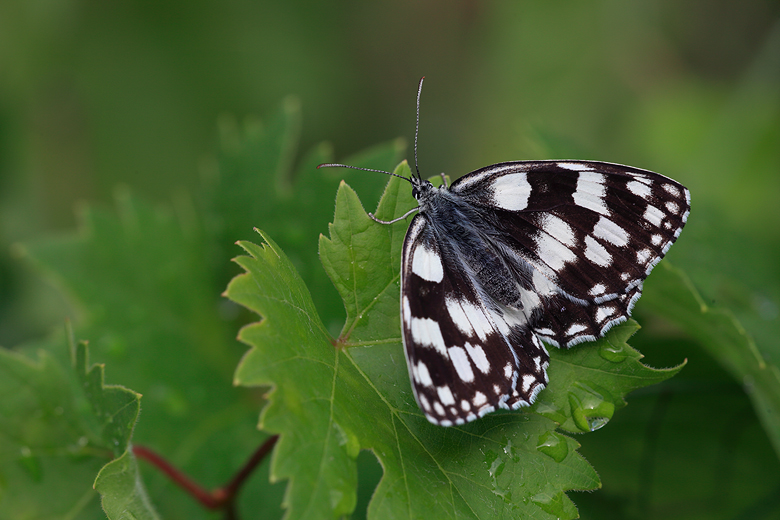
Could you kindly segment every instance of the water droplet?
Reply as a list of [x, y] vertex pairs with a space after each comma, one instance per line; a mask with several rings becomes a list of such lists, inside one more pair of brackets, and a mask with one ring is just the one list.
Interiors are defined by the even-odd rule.
[[572, 420], [581, 431], [594, 431], [606, 425], [613, 415], [615, 407], [612, 396], [604, 389], [594, 384], [578, 382], [572, 386], [572, 390], [569, 394], [569, 402], [571, 409]]
[[599, 349], [599, 355], [606, 360], [615, 363], [623, 362], [629, 355], [628, 349], [621, 345], [614, 345], [610, 343], [607, 343]]
[[539, 437], [539, 441], [536, 448], [542, 453], [549, 456], [554, 460], [559, 463], [565, 459], [569, 452], [567, 439], [563, 436], [554, 431], [550, 431], [543, 434]]
[[505, 503], [512, 503], [512, 492], [507, 488], [500, 487], [498, 486], [494, 486], [493, 490], [492, 490], [494, 494], [502, 498]]
[[532, 502], [546, 512], [559, 518], [566, 516], [565, 505], [565, 498], [563, 492], [560, 492], [554, 495], [543, 492], [530, 497]]
[[512, 462], [518, 463], [520, 459], [519, 455], [515, 446], [513, 446], [512, 441], [504, 437], [502, 440], [504, 444], [503, 450], [505, 454], [509, 457]]
[[335, 421], [333, 424], [336, 431], [336, 437], [338, 440], [340, 446], [344, 447], [348, 455], [352, 458], [356, 458], [360, 451], [360, 443], [358, 438], [352, 431], [345, 429], [342, 425]]
[[540, 398], [535, 404], [537, 413], [554, 421], [559, 424], [562, 424], [566, 421], [567, 417], [565, 410], [559, 408], [552, 402], [545, 401]]
[[495, 478], [499, 477], [502, 473], [505, 467], [505, 463], [503, 459], [497, 456], [493, 461], [489, 467], [488, 471], [491, 477]]
[[608, 423], [610, 419], [606, 417], [591, 417], [587, 418], [590, 430], [591, 431], [596, 431], [604, 426]]

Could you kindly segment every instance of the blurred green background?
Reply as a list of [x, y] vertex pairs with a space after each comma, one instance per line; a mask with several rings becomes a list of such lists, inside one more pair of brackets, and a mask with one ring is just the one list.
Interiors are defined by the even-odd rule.
[[[586, 2], [476, 1], [339, 2], [226, 0], [219, 2], [109, 2], [62, 0], [0, 1], [0, 345], [11, 347], [46, 336], [79, 308], [13, 252], [13, 245], [70, 232], [77, 226], [74, 208], [83, 202], [109, 207], [117, 185], [128, 185], [140, 198], [159, 204], [201, 190], [202, 174], [212, 168], [219, 151], [218, 121], [225, 116], [269, 118], [289, 94], [297, 97], [302, 108], [301, 151], [330, 140], [337, 160], [398, 136], [413, 139], [415, 88], [419, 77], [425, 75], [420, 132], [420, 168], [425, 176], [445, 172], [455, 178], [481, 166], [507, 160], [563, 158], [606, 160], [656, 170], [685, 184], [692, 192], [692, 217], [669, 259], [688, 273], [709, 303], [731, 309], [756, 341], [765, 359], [778, 363], [780, 351], [780, 3], [767, 0], [732, 1], [604, 0]], [[692, 343], [671, 344], [679, 349], [646, 349], [636, 340], [651, 366], [673, 365], [688, 357], [688, 379], [721, 382], [726, 396], [714, 392], [712, 409], [694, 411], [709, 418], [726, 408], [770, 462], [755, 475], [758, 480], [778, 467], [738, 383]], [[588, 447], [585, 436], [583, 452], [604, 477], [604, 491], [573, 497], [585, 517], [606, 518], [604, 503], [622, 504], [661, 469], [625, 492], [620, 472], [605, 468], [608, 450]], [[670, 430], [669, 446], [695, 446], [704, 418], [691, 418], [689, 406]], [[778, 511], [769, 491], [742, 511]], [[726, 432], [702, 455], [731, 452]], [[705, 501], [726, 484], [707, 481], [697, 500]], [[696, 502], [683, 495], [663, 502], [696, 508]], [[647, 329], [664, 332], [665, 324], [640, 320]], [[658, 498], [634, 498], [634, 510]], [[611, 442], [609, 428], [592, 435]], [[299, 180], [324, 174], [314, 169], [304, 172]], [[255, 239], [250, 229], [231, 240]], [[265, 202], [262, 190], [255, 194], [258, 206]], [[675, 493], [673, 488], [660, 486], [658, 493]], [[386, 179], [369, 179], [381, 189]], [[335, 191], [320, 196], [332, 201]], [[326, 233], [326, 219], [317, 228]]]

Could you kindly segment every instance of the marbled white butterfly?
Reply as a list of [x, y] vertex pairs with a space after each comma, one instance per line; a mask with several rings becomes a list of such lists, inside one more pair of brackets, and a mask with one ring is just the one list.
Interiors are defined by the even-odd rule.
[[[523, 161], [499, 163], [473, 171], [450, 185], [437, 188], [421, 177], [417, 168], [417, 130], [415, 134], [415, 175], [407, 179], [420, 206], [388, 223], [369, 216], [383, 224], [392, 224], [417, 211], [407, 231], [403, 247], [401, 274], [401, 317], [406, 358], [416, 401], [430, 422], [444, 426], [467, 423], [499, 408], [512, 410], [531, 404], [548, 381], [549, 356], [543, 342], [565, 348], [603, 336], [611, 327], [626, 320], [641, 294], [643, 281], [677, 239], [689, 215], [690, 193], [682, 184], [656, 173], [622, 165], [591, 161]], [[422, 78], [417, 92], [417, 129], [418, 125]], [[354, 167], [324, 163], [321, 167]]]

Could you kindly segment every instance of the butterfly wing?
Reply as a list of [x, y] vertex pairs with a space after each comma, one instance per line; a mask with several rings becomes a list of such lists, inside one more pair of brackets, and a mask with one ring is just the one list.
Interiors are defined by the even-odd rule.
[[491, 299], [482, 293], [464, 264], [448, 254], [424, 215], [418, 214], [413, 220], [406, 235], [403, 251], [401, 309], [404, 346], [412, 384], [417, 402], [431, 422], [445, 426], [467, 422], [493, 411], [498, 407], [511, 409], [530, 404], [547, 382], [546, 370], [550, 358], [539, 339], [528, 327], [527, 317], [521, 313], [505, 317]]
[[495, 230], [496, 239], [507, 246], [507, 260], [519, 259], [533, 266], [533, 286], [540, 297], [531, 325], [536, 333], [550, 343], [566, 347], [602, 336], [611, 326], [626, 320], [640, 295], [644, 279], [663, 257], [681, 232], [690, 211], [690, 195], [687, 189], [675, 181], [653, 172], [610, 163], [583, 161], [523, 161], [498, 164], [477, 170], [457, 180], [450, 190], [479, 209]]
[[643, 281], [681, 233], [689, 212], [689, 193], [682, 185], [656, 173], [608, 163], [561, 161], [530, 161], [498, 164], [472, 172], [452, 184], [448, 195], [428, 198], [408, 230], [403, 249], [401, 308], [405, 351], [416, 400], [431, 422], [446, 426], [471, 421], [500, 407], [512, 409], [531, 403], [547, 382], [548, 355], [540, 339], [564, 347], [601, 337], [609, 328], [627, 319], [641, 292]]

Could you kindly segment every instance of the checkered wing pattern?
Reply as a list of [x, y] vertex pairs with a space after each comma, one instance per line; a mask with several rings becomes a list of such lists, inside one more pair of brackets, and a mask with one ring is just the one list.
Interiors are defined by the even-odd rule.
[[404, 344], [412, 384], [418, 404], [431, 422], [445, 426], [466, 423], [498, 408], [514, 409], [531, 404], [547, 381], [548, 355], [542, 341], [563, 348], [602, 337], [610, 327], [626, 320], [642, 291], [642, 282], [679, 236], [690, 211], [690, 192], [677, 182], [653, 172], [609, 163], [580, 161], [525, 161], [496, 164], [470, 173], [448, 187], [434, 188], [429, 182], [412, 177], [413, 192], [419, 203], [419, 213], [412, 221], [404, 243], [402, 270], [401, 309]]

